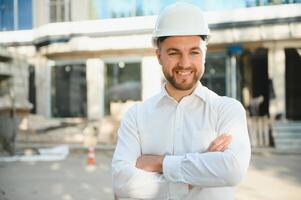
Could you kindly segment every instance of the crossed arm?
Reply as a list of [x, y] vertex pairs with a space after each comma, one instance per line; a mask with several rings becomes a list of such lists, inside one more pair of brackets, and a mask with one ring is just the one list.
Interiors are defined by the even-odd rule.
[[229, 120], [217, 122], [220, 128], [217, 131], [221, 133], [228, 133], [232, 136], [222, 135], [215, 140], [210, 146], [207, 152], [201, 153], [198, 152], [181, 155], [141, 155], [141, 143], [138, 132], [136, 119], [138, 118], [134, 109], [127, 113], [121, 124], [119, 131], [119, 138], [113, 158], [112, 165], [113, 182], [114, 192], [120, 197], [128, 197], [141, 199], [162, 198], [167, 198], [166, 193], [170, 187], [186, 186], [209, 187], [217, 187], [232, 186], [238, 184], [248, 168], [250, 156], [250, 147], [246, 122], [245, 113], [242, 108], [234, 108], [235, 114], [233, 116], [233, 107], [228, 106], [224, 118], [228, 118]]
[[[136, 167], [143, 170], [151, 172], [157, 172], [162, 173], [163, 171], [162, 166], [165, 155], [142, 155], [137, 159], [136, 163]], [[232, 136], [227, 134], [223, 134], [219, 136], [213, 141], [212, 141], [208, 149], [208, 152], [222, 152], [227, 149], [231, 141]]]

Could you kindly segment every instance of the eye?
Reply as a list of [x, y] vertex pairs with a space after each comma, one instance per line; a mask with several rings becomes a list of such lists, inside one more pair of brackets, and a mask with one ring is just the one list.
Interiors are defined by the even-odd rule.
[[192, 51], [191, 54], [196, 55], [202, 54], [198, 51]]
[[167, 54], [172, 56], [173, 55], [177, 55], [179, 53], [175, 52], [171, 52]]

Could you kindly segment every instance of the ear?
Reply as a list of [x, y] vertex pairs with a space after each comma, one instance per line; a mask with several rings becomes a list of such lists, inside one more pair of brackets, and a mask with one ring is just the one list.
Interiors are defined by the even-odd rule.
[[156, 54], [159, 64], [162, 65], [161, 58], [161, 52], [159, 48], [156, 49]]

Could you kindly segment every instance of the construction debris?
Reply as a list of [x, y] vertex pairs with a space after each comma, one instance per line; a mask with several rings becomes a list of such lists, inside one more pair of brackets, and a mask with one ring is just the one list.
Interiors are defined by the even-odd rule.
[[69, 153], [69, 149], [68, 145], [61, 145], [56, 147], [50, 148], [44, 148], [38, 149], [34, 154], [33, 152], [29, 150], [25, 150], [24, 153], [24, 155], [20, 155], [5, 157], [0, 157], [0, 162], [8, 162], [23, 161], [27, 162], [32, 161], [58, 161], [66, 159]]

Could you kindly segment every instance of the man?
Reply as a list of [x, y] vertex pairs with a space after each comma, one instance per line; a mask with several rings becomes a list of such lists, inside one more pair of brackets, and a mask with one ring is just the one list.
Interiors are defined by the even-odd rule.
[[227, 200], [234, 199], [234, 186], [238, 184], [248, 168], [250, 157], [250, 147], [247, 130], [245, 110], [239, 102], [231, 98], [219, 96], [202, 85], [199, 81], [203, 75], [206, 52], [206, 43], [209, 33], [208, 26], [201, 11], [193, 5], [182, 3], [178, 3], [168, 7], [159, 15], [154, 33], [154, 43], [157, 47], [156, 53], [158, 60], [162, 67], [163, 73], [167, 81], [160, 93], [145, 101], [130, 108], [122, 120], [118, 133], [118, 143], [112, 160], [113, 185], [115, 194], [120, 197], [127, 197], [139, 199], [192, 200], [196, 199], [205, 200]]

